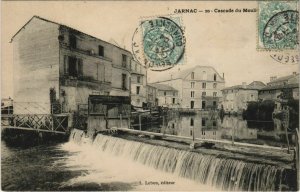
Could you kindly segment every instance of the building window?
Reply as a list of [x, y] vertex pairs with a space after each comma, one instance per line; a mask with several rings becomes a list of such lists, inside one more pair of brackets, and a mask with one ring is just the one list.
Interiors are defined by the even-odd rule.
[[213, 107], [216, 107], [217, 105], [216, 101], [213, 101]]
[[166, 91], [164, 91], [164, 96], [166, 96]]
[[218, 80], [217, 79], [217, 75], [215, 73], [214, 75], [214, 81]]
[[127, 55], [123, 54], [122, 55], [122, 67], [126, 67], [127, 65]]
[[75, 35], [69, 35], [69, 44], [71, 48], [77, 48], [77, 40]]
[[191, 97], [194, 98], [194, 91], [191, 91]]
[[139, 80], [141, 79], [140, 76], [137, 76], [137, 83], [138, 83], [142, 82]]
[[206, 89], [204, 88], [206, 88], [206, 83], [202, 83], [202, 88]]
[[206, 107], [206, 102], [204, 101], [202, 101], [202, 109], [205, 109]]
[[191, 129], [190, 131], [190, 136], [194, 135], [193, 134], [193, 131]]
[[213, 92], [213, 97], [216, 97], [217, 96], [217, 92]]
[[104, 47], [100, 45], [98, 47], [98, 55], [104, 57]]
[[194, 119], [192, 117], [190, 120], [190, 126], [194, 126]]
[[194, 79], [194, 72], [192, 72], [191, 75], [191, 79]]
[[217, 88], [217, 83], [214, 83], [213, 86], [213, 88]]
[[202, 92], [202, 96], [206, 96], [206, 92]]
[[122, 89], [125, 90], [127, 89], [126, 85], [126, 81], [127, 77], [126, 74], [122, 74]]
[[137, 103], [140, 103], [140, 99], [137, 99]]
[[191, 88], [194, 88], [195, 84], [195, 82], [191, 82]]
[[172, 98], [172, 103], [175, 104], [175, 98]]
[[69, 71], [68, 66], [68, 56], [66, 55], [64, 55], [64, 74], [67, 75], [68, 75]]
[[173, 122], [172, 124], [172, 128], [174, 129], [175, 128], [175, 124]]
[[68, 64], [69, 65], [65, 66], [65, 70], [67, 70], [69, 76], [76, 77], [80, 76], [81, 74], [82, 76], [82, 59], [78, 59], [74, 57], [68, 57]]
[[203, 129], [202, 131], [202, 135], [205, 135], [205, 131]]
[[213, 121], [213, 125], [214, 127], [217, 126], [217, 122], [215, 121]]
[[136, 94], [139, 95], [140, 93], [140, 86], [137, 86], [136, 89]]
[[176, 96], [176, 92], [174, 90], [173, 95], [174, 96]]
[[202, 126], [206, 126], [206, 119], [202, 118]]

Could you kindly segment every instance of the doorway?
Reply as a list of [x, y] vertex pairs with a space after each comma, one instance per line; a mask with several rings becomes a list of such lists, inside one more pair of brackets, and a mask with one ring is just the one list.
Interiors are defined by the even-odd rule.
[[191, 101], [190, 106], [191, 109], [194, 109], [194, 101]]

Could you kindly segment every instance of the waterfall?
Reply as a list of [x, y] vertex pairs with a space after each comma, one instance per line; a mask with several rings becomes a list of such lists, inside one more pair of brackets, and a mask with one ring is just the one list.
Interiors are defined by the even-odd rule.
[[[117, 157], [122, 157], [162, 171], [174, 174], [181, 177], [191, 179], [203, 184], [214, 187], [221, 190], [241, 190], [270, 191], [279, 190], [279, 185], [281, 182], [282, 176], [284, 169], [276, 166], [264, 164], [260, 164], [231, 159], [229, 158], [222, 158], [212, 155], [206, 155], [195, 152], [188, 151], [171, 148], [138, 142], [115, 137], [98, 134], [92, 143], [94, 147], [101, 151]], [[81, 145], [81, 138], [85, 135], [83, 131], [74, 129], [70, 136], [71, 140]]]

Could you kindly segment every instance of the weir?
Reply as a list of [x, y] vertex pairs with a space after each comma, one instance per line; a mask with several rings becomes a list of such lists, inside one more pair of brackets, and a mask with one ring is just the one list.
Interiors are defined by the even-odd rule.
[[187, 178], [206, 185], [222, 190], [243, 190], [268, 191], [292, 189], [295, 187], [290, 184], [294, 181], [290, 181], [286, 178], [292, 178], [291, 171], [279, 166], [249, 162], [242, 160], [220, 157], [216, 155], [208, 155], [186, 150], [183, 150], [134, 141], [116, 137], [99, 134], [92, 140], [86, 137], [84, 131], [78, 130], [73, 130], [70, 136], [70, 140], [78, 144], [82, 144], [89, 140], [89, 143], [104, 153], [107, 153], [116, 157], [122, 157], [144, 165], [150, 167], [173, 174], [180, 177]]

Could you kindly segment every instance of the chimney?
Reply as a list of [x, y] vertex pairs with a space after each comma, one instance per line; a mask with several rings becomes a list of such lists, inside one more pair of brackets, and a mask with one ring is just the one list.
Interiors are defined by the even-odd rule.
[[271, 82], [277, 79], [277, 76], [271, 76], [270, 78], [270, 82]]
[[242, 88], [246, 88], [246, 82], [242, 82]]

